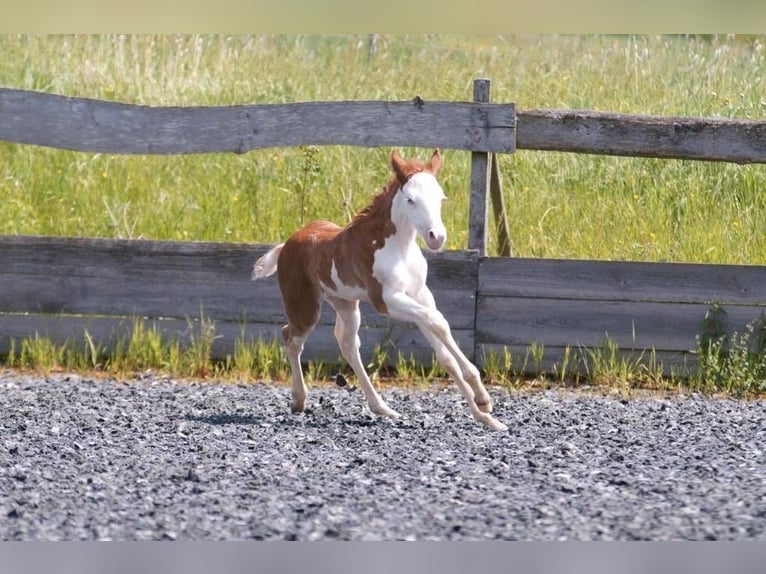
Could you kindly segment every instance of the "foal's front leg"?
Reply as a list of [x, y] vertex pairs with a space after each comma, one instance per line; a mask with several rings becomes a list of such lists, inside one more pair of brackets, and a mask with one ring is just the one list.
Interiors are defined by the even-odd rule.
[[449, 325], [437, 308], [432, 292], [424, 285], [418, 294], [413, 297], [415, 301], [436, 312], [440, 315], [446, 325], [446, 333], [441, 337], [429, 338], [429, 342], [435, 350], [438, 345], [444, 345], [449, 353], [451, 353], [457, 362], [465, 380], [471, 387], [474, 393], [474, 402], [481, 411], [488, 413], [492, 411], [492, 400], [482, 382], [480, 372], [476, 367], [464, 354], [452, 335]]
[[[485, 388], [481, 383], [478, 371], [463, 354], [452, 336], [449, 325], [444, 317], [434, 306], [426, 305], [402, 292], [384, 289], [383, 295], [389, 314], [392, 318], [415, 323], [434, 349], [438, 361], [454, 380], [464, 396], [475, 419], [495, 430], [508, 430], [507, 426], [494, 418], [486, 409], [491, 409], [491, 402]], [[427, 295], [421, 295], [427, 302], [434, 300], [429, 290]], [[470, 372], [469, 379], [473, 379], [472, 383], [466, 380], [465, 369]], [[470, 365], [471, 369], [467, 369], [465, 365]], [[484, 408], [479, 406], [480, 401]], [[478, 392], [474, 393], [474, 387]]]
[[327, 300], [336, 312], [336, 321], [334, 333], [343, 357], [350, 365], [361, 385], [371, 411], [377, 415], [398, 418], [400, 415], [388, 405], [375, 389], [366, 372], [359, 353], [360, 343], [358, 332], [361, 320], [358, 301], [351, 301], [329, 296]]

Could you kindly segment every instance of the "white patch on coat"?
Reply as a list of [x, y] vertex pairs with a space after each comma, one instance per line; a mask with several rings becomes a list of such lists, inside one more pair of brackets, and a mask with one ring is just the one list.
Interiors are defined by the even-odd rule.
[[338, 274], [334, 259], [333, 258], [330, 276], [336, 287], [337, 288], [333, 289], [323, 283], [321, 283], [323, 290], [329, 295], [343, 299], [350, 300], [359, 300], [368, 301], [369, 299], [367, 292], [365, 288], [345, 285], [341, 280]]

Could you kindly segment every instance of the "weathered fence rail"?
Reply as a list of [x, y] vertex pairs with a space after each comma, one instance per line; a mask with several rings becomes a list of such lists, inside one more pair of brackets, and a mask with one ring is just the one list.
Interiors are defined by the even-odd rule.
[[0, 88], [0, 140], [95, 153], [136, 154], [185, 154], [219, 152], [244, 153], [258, 148], [332, 144], [368, 147], [405, 145], [419, 147], [435, 147], [486, 152], [511, 152], [514, 148], [515, 117], [513, 104], [425, 101], [419, 98], [406, 102], [370, 101], [305, 102], [282, 104], [239, 105], [216, 107], [152, 107]]
[[517, 112], [517, 148], [524, 149], [677, 159], [685, 159], [747, 163], [766, 163], [766, 121], [708, 118], [668, 117], [620, 114], [579, 110], [531, 110]]
[[[265, 253], [269, 246], [219, 243], [0, 236], [0, 355], [7, 354], [13, 342], [37, 333], [58, 342], [85, 345], [85, 333], [108, 348], [130, 333], [134, 320], [148, 318], [164, 336], [187, 341], [198, 332], [201, 318], [215, 323], [214, 358], [222, 359], [233, 352], [236, 339], [276, 338], [284, 321], [279, 290], [275, 279], [252, 282], [248, 275], [256, 258]], [[429, 255], [429, 279], [439, 303], [448, 314], [458, 342], [471, 352], [473, 348], [478, 255], [471, 252], [447, 252]], [[363, 303], [364, 325], [359, 335], [368, 358], [377, 344], [385, 345], [395, 359], [398, 350], [421, 361], [431, 360], [431, 350], [412, 325], [391, 323]], [[340, 356], [333, 334], [334, 314], [327, 306], [306, 350], [306, 359], [338, 360]]]
[[548, 369], [563, 357], [567, 347], [583, 356], [587, 349], [601, 348], [608, 337], [625, 352], [636, 354], [652, 350], [666, 372], [682, 372], [696, 362], [697, 336], [710, 332], [705, 317], [715, 303], [725, 312], [714, 317], [722, 322], [716, 328], [727, 333], [744, 333], [747, 323], [759, 319], [766, 310], [766, 268], [758, 266], [497, 258], [481, 258], [479, 265], [476, 328], [476, 356], [481, 357], [507, 348], [522, 358], [532, 342], [544, 345], [542, 368]]
[[95, 153], [142, 154], [180, 154], [221, 152], [243, 153], [257, 148], [331, 144], [370, 147], [398, 145], [445, 148], [472, 151], [508, 153], [520, 149], [749, 163], [766, 163], [766, 121], [617, 114], [584, 110], [515, 110], [512, 103], [490, 104], [488, 86], [476, 93], [476, 102], [448, 102], [426, 101], [417, 97], [411, 101], [350, 101], [220, 106], [158, 107], [127, 104], [5, 88], [0, 88], [0, 140]]
[[[508, 349], [520, 355], [536, 342], [546, 350], [540, 368], [549, 368], [568, 348], [576, 350], [600, 346], [607, 335], [628, 353], [653, 349], [668, 370], [693, 363], [696, 338], [713, 301], [724, 309], [721, 328], [737, 332], [766, 311], [766, 267], [519, 259], [486, 257], [486, 223], [492, 194], [499, 228], [505, 228], [497, 155], [525, 149], [766, 164], [766, 122], [696, 118], [667, 118], [569, 110], [516, 111], [513, 104], [491, 104], [488, 80], [475, 81], [473, 103], [429, 102], [417, 97], [409, 102], [320, 102], [219, 107], [160, 107], [140, 106], [0, 88], [0, 140], [90, 152], [134, 154], [241, 153], [258, 148], [311, 144], [442, 147], [472, 152], [468, 251], [429, 254], [429, 282], [459, 341], [481, 366], [492, 353]], [[7, 353], [12, 341], [39, 333], [58, 341], [83, 339], [85, 333], [107, 345], [129, 331], [135, 318], [149, 318], [168, 336], [188, 337], [201, 316], [215, 322], [214, 358], [231, 353], [236, 338], [276, 337], [283, 320], [276, 281], [251, 282], [248, 276], [254, 260], [268, 248], [262, 245], [68, 238], [0, 237], [0, 354]], [[422, 360], [431, 359], [431, 350], [412, 326], [391, 323], [363, 305], [362, 351], [369, 356], [376, 345]], [[333, 317], [326, 309], [304, 357], [333, 360], [339, 357], [332, 334]]]
[[[702, 332], [705, 316], [713, 300], [726, 309], [721, 328], [742, 333], [746, 324], [766, 311], [766, 268], [753, 266], [672, 264], [479, 257], [475, 251], [455, 251], [429, 254], [429, 282], [438, 304], [448, 318], [459, 343], [482, 366], [490, 354], [509, 349], [520, 363], [532, 342], [545, 346], [541, 367], [547, 369], [562, 357], [567, 347], [583, 355], [586, 348], [600, 347], [608, 335], [626, 352], [653, 349], [667, 371], [694, 364], [695, 336]], [[108, 348], [130, 333], [134, 319], [147, 318], [167, 337], [188, 340], [197, 333], [201, 316], [215, 323], [214, 359], [222, 359], [233, 353], [236, 339], [276, 338], [284, 319], [276, 280], [249, 281], [249, 272], [255, 259], [267, 251], [267, 245], [37, 237], [0, 237], [0, 354], [8, 353], [12, 343], [37, 332], [59, 343], [85, 344], [85, 333]], [[413, 326], [394, 322], [376, 314], [368, 305], [362, 304], [364, 325], [360, 333], [363, 355], [370, 358], [377, 345], [394, 361], [399, 351], [420, 361], [431, 361], [432, 351]], [[326, 306], [304, 358], [334, 362], [340, 359], [333, 335], [334, 315]]]

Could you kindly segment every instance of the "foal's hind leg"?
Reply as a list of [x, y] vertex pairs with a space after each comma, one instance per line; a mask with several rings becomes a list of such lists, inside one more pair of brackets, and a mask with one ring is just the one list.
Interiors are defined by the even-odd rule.
[[[305, 341], [319, 320], [321, 308], [321, 293], [302, 266], [290, 264], [290, 260], [296, 257], [296, 247], [288, 240], [280, 254], [280, 262], [277, 270], [280, 290], [288, 323], [282, 330], [285, 353], [291, 368], [292, 382], [292, 399], [291, 408], [292, 412], [300, 412], [304, 410], [307, 392], [307, 388], [304, 381], [301, 364], [301, 355]], [[288, 260], [283, 265], [282, 258], [286, 256]]]
[[359, 351], [360, 344], [358, 333], [361, 318], [359, 310], [358, 301], [352, 301], [336, 298], [327, 298], [329, 302], [336, 312], [336, 321], [334, 333], [343, 357], [350, 365], [361, 385], [371, 411], [376, 414], [394, 418], [398, 418], [399, 414], [389, 407], [373, 386], [363, 365]]
[[312, 297], [312, 293], [308, 290], [301, 295], [284, 298], [285, 308], [289, 323], [283, 327], [282, 334], [285, 351], [291, 369], [292, 383], [292, 398], [291, 409], [293, 413], [304, 411], [307, 391], [302, 371], [301, 356], [305, 341], [314, 328], [319, 319], [321, 302], [318, 297]]
[[291, 368], [292, 382], [292, 397], [291, 410], [294, 413], [304, 411], [307, 393], [307, 389], [304, 379], [300, 359], [304, 344], [308, 334], [300, 335], [295, 334], [294, 329], [290, 324], [283, 326], [282, 333], [284, 343], [285, 353]]

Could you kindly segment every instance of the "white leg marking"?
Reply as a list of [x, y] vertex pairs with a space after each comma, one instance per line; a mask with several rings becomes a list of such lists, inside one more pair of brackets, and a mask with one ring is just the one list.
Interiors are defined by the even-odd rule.
[[375, 389], [370, 380], [363, 365], [359, 351], [360, 343], [358, 332], [361, 320], [358, 301], [351, 301], [335, 298], [327, 299], [336, 312], [336, 321], [334, 333], [343, 357], [350, 365], [360, 383], [369, 406], [372, 412], [378, 415], [396, 418], [400, 416], [395, 410], [391, 409]]
[[434, 349], [438, 361], [454, 380], [464, 396], [475, 419], [495, 430], [505, 431], [508, 427], [496, 419], [488, 412], [483, 411], [481, 407], [492, 409], [488, 393], [481, 382], [478, 371], [461, 351], [451, 334], [449, 325], [444, 317], [435, 307], [432, 294], [424, 287], [419, 297], [419, 301], [402, 292], [384, 289], [383, 296], [391, 317], [416, 324]]
[[305, 384], [301, 366], [300, 358], [306, 337], [292, 337], [290, 341], [285, 343], [285, 352], [291, 368], [292, 380], [292, 395], [291, 412], [301, 412], [304, 410], [307, 393], [307, 388]]
[[452, 336], [450, 327], [443, 315], [437, 310], [434, 298], [430, 290], [425, 285], [418, 294], [413, 297], [415, 301], [432, 310], [437, 312], [446, 325], [446, 329], [441, 328], [440, 331], [447, 330], [443, 337], [440, 337], [438, 341], [429, 339], [432, 346], [436, 351], [435, 343], [440, 342], [446, 347], [447, 351], [453, 355], [457, 362], [464, 378], [471, 387], [475, 396], [475, 402], [482, 412], [492, 412], [492, 403], [489, 395], [481, 380], [480, 372], [461, 350]]

